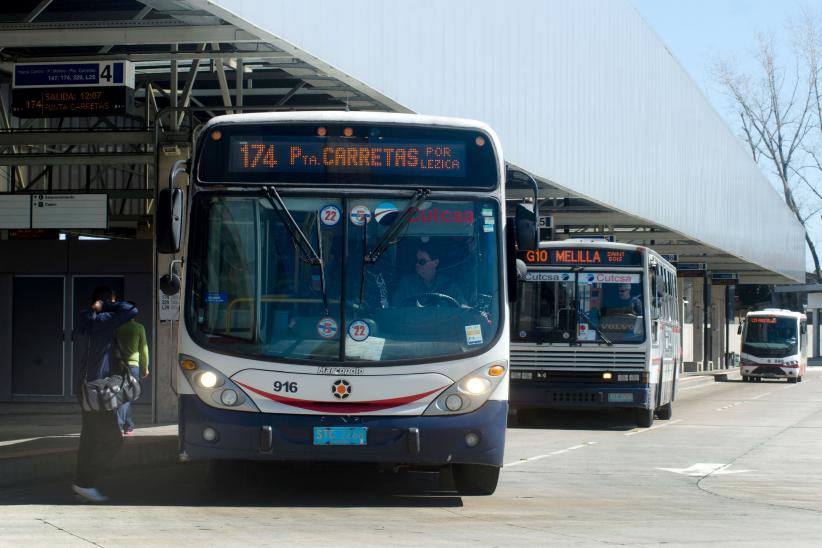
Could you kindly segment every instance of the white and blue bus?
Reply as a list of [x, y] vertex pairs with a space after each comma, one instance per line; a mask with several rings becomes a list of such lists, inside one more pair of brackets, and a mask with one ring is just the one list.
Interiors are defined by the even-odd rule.
[[670, 420], [681, 359], [681, 336], [675, 267], [650, 248], [601, 240], [569, 239], [563, 241], [541, 242], [538, 249], [519, 253], [528, 272], [522, 272], [518, 284], [519, 292], [512, 318], [511, 339], [511, 406], [517, 408], [522, 423], [530, 421], [533, 409], [548, 408], [581, 409], [629, 408], [633, 410], [637, 425], [650, 427], [655, 416]]
[[[450, 466], [457, 490], [463, 494], [492, 494], [502, 465], [507, 412], [509, 343], [506, 294], [504, 168], [499, 141], [488, 125], [460, 119], [385, 113], [291, 112], [218, 116], [202, 127], [190, 166], [186, 221], [178, 225], [168, 216], [181, 206], [181, 190], [169, 188], [161, 191], [158, 214], [158, 248], [164, 252], [185, 251], [178, 377], [181, 458], [210, 461], [213, 478], [220, 478], [241, 460], [364, 462], [439, 469]], [[184, 233], [178, 245], [176, 231]]]

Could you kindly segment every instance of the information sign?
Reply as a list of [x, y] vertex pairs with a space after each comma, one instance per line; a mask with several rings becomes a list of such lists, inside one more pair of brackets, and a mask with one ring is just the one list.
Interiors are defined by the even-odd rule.
[[111, 87], [122, 86], [134, 89], [134, 70], [130, 61], [105, 61], [60, 62], [50, 63], [27, 63], [14, 65], [13, 84], [13, 89], [36, 88], [98, 87]]
[[91, 228], [106, 229], [108, 225], [108, 198], [106, 194], [56, 194], [52, 195], [31, 195], [31, 228]]
[[565, 247], [563, 248], [551, 248], [525, 251], [520, 253], [520, 258], [527, 264], [565, 265], [574, 266], [637, 266], [642, 264], [642, 252], [617, 249], [579, 247]]

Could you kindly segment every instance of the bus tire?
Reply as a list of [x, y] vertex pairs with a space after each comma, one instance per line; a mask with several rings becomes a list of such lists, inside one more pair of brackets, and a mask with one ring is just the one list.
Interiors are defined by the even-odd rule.
[[662, 406], [657, 410], [657, 417], [661, 420], [670, 420], [672, 416], [672, 402], [670, 402]]
[[498, 483], [500, 467], [488, 465], [468, 464], [452, 464], [452, 472], [455, 486], [460, 495], [473, 496], [486, 496], [494, 493]]
[[640, 408], [641, 409], [636, 409], [635, 418], [637, 425], [644, 428], [650, 427], [654, 421], [654, 409], [650, 409]]
[[794, 377], [790, 377], [788, 378], [787, 379], [788, 383], [797, 383], [798, 379], [799, 378]]
[[745, 375], [742, 375], [741, 378], [742, 381], [745, 382], [750, 382], [750, 377]]
[[802, 382], [803, 377], [801, 375], [797, 377], [797, 382]]

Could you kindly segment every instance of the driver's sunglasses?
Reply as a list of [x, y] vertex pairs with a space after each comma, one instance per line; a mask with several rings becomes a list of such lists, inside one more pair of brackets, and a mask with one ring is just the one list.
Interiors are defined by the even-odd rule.
[[429, 262], [433, 262], [433, 259], [417, 259], [416, 264], [420, 266], [424, 266], [428, 264]]

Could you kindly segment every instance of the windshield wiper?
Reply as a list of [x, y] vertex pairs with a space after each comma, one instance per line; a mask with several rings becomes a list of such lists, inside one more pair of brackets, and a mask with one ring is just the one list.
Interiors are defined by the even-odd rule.
[[317, 218], [317, 235], [319, 254], [315, 250], [282, 200], [275, 187], [263, 186], [262, 188], [266, 197], [270, 203], [288, 232], [293, 242], [298, 248], [303, 261], [313, 266], [320, 266], [320, 280], [325, 316], [328, 316], [328, 304], [324, 266], [324, 261], [322, 255], [322, 244], [319, 215]]
[[[418, 206], [430, 196], [430, 190], [425, 188], [421, 188], [416, 190], [400, 218], [396, 219], [371, 250], [366, 252], [363, 257], [363, 264], [361, 272], [360, 297], [360, 304], [362, 304], [364, 299], [364, 292], [366, 268], [369, 264], [374, 264], [390, 245], [391, 241], [410, 221]], [[364, 249], [367, 249], [367, 224], [364, 224]]]
[[614, 345], [612, 341], [604, 335], [592, 320], [585, 312], [580, 309], [578, 312], [593, 328], [597, 334], [599, 334], [603, 341], [609, 346]]
[[420, 203], [426, 200], [430, 194], [430, 190], [422, 188], [416, 190], [408, 205], [400, 218], [393, 222], [390, 227], [377, 242], [372, 250], [368, 252], [364, 255], [364, 262], [371, 264], [375, 263], [388, 247], [395, 235], [407, 225]]

